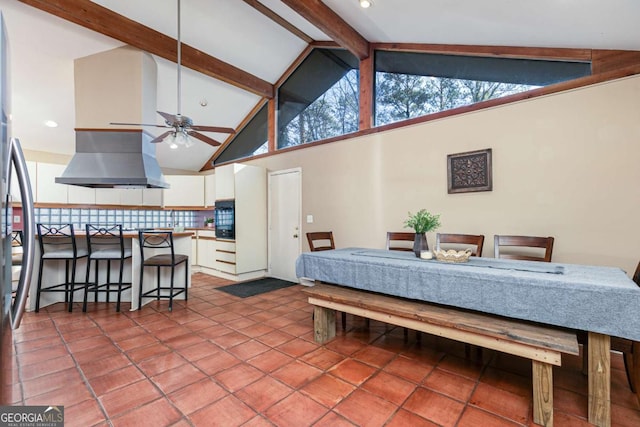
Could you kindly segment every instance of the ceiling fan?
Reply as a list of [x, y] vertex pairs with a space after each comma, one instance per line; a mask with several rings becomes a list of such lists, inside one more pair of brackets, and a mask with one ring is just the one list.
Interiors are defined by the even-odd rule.
[[218, 146], [222, 144], [214, 139], [200, 133], [200, 131], [209, 132], [224, 133], [235, 134], [234, 128], [225, 127], [194, 125], [192, 119], [181, 114], [181, 34], [180, 30], [181, 22], [180, 16], [181, 10], [181, 0], [177, 0], [177, 108], [178, 114], [171, 114], [159, 111], [156, 112], [165, 120], [165, 125], [133, 123], [109, 123], [113, 125], [144, 126], [166, 128], [170, 129], [152, 140], [151, 143], [158, 143], [166, 140], [172, 149], [176, 149], [181, 145], [188, 148], [194, 144], [189, 137], [193, 137], [212, 146]]

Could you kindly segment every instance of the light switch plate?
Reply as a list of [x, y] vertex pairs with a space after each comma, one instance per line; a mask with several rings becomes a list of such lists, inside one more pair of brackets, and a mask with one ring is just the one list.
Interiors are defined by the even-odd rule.
[[309, 224], [313, 223], [313, 215], [307, 215], [306, 220], [307, 223]]

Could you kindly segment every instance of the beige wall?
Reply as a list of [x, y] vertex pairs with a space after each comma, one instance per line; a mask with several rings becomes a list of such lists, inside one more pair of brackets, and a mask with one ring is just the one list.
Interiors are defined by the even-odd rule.
[[[640, 258], [640, 234], [638, 217], [640, 202], [640, 76], [607, 83], [399, 129], [264, 158], [251, 162], [274, 170], [301, 167], [303, 184], [303, 217], [313, 213], [314, 224], [303, 223], [303, 231], [333, 230], [337, 247], [384, 247], [385, 231], [402, 231], [407, 212], [424, 208], [441, 215], [442, 225], [439, 231], [485, 234], [484, 256], [493, 256], [493, 234], [551, 235], [556, 237], [553, 261], [618, 266], [632, 272]], [[447, 194], [446, 155], [484, 148], [493, 149], [493, 192]], [[435, 244], [435, 233], [428, 233], [430, 247]]]

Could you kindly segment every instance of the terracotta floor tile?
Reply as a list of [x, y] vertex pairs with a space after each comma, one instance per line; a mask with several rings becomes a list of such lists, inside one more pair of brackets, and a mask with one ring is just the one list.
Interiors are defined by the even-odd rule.
[[320, 347], [312, 352], [304, 355], [300, 357], [300, 361], [301, 360], [320, 369], [327, 370], [345, 359], [344, 355], [337, 353], [324, 347]]
[[339, 402], [355, 390], [355, 386], [328, 374], [324, 374], [305, 385], [301, 390], [301, 392], [327, 407], [332, 408]]
[[[384, 427], [405, 427], [409, 426], [414, 427], [437, 427], [438, 425], [404, 409], [400, 409], [399, 411], [394, 414], [389, 422]], [[479, 424], [475, 427], [485, 427]]]
[[168, 426], [180, 420], [181, 416], [180, 412], [165, 398], [160, 398], [137, 409], [126, 413], [118, 417], [112, 419], [113, 427], [160, 426]]
[[429, 375], [423, 383], [425, 387], [453, 398], [465, 402], [468, 400], [475, 388], [477, 383], [465, 377], [446, 371], [436, 368]]
[[[114, 340], [115, 344], [121, 349], [128, 352], [141, 347], [145, 347], [154, 344], [159, 343], [159, 340], [155, 337], [151, 335], [147, 335], [145, 331], [144, 333], [139, 333], [139, 335], [122, 339]], [[139, 327], [140, 332], [144, 330], [143, 328]]]
[[206, 377], [204, 373], [191, 364], [185, 364], [163, 372], [151, 378], [165, 394], [168, 394], [200, 380]]
[[132, 350], [126, 352], [127, 356], [133, 360], [134, 362], [139, 363], [143, 361], [163, 354], [169, 353], [172, 351], [169, 347], [157, 341], [153, 344], [142, 347], [138, 347]]
[[325, 347], [338, 353], [348, 356], [352, 355], [366, 346], [366, 344], [360, 341], [354, 339], [341, 337], [336, 337], [335, 339], [327, 343], [326, 343]]
[[186, 333], [164, 340], [164, 344], [173, 349], [178, 350], [190, 346], [206, 342], [204, 338], [192, 333], [192, 331], [184, 329], [182, 330], [186, 330]]
[[233, 331], [231, 332], [214, 338], [210, 338], [211, 342], [215, 344], [224, 349], [228, 349], [248, 341], [252, 338], [238, 332]]
[[273, 427], [273, 424], [270, 422], [264, 417], [260, 415], [258, 415], [253, 418], [242, 425], [242, 427]]
[[70, 406], [86, 400], [93, 400], [93, 396], [84, 384], [77, 384], [73, 383], [61, 388], [57, 388], [47, 392], [31, 397], [27, 397], [25, 400], [25, 404], [30, 405], [55, 405]]
[[268, 333], [255, 338], [259, 341], [267, 345], [272, 347], [276, 347], [289, 341], [293, 340], [295, 337], [277, 330]]
[[164, 372], [178, 367], [187, 363], [187, 361], [176, 352], [171, 352], [169, 353], [165, 353], [142, 361], [138, 365], [147, 377], [152, 377]]
[[251, 326], [249, 326], [239, 329], [239, 332], [250, 337], [255, 338], [268, 334], [274, 331], [272, 327], [262, 324], [254, 322]]
[[332, 367], [328, 372], [335, 376], [355, 385], [360, 385], [374, 374], [378, 369], [352, 359], [347, 359]]
[[144, 376], [135, 366], [129, 366], [118, 370], [110, 372], [105, 375], [89, 379], [89, 382], [94, 391], [97, 396], [101, 396], [114, 390], [146, 378]]
[[81, 378], [76, 368], [74, 367], [46, 375], [22, 382], [25, 398], [37, 396], [51, 391], [60, 389], [68, 386], [71, 384], [82, 384]]
[[225, 370], [241, 363], [241, 361], [234, 356], [225, 352], [221, 351], [198, 360], [193, 364], [208, 375], [214, 375]]
[[[437, 366], [441, 369], [450, 371], [459, 375], [465, 376], [475, 381], [479, 378], [483, 368], [483, 363], [478, 361], [475, 359], [467, 359], [450, 355], [446, 355], [443, 359]], [[531, 368], [530, 364], [528, 368]]]
[[77, 351], [73, 352], [73, 356], [78, 363], [84, 363], [89, 361], [93, 361], [121, 354], [121, 350], [114, 345], [110, 344], [101, 347], [95, 348], [88, 348], [81, 351]]
[[379, 348], [372, 345], [370, 345], [354, 353], [353, 358], [367, 364], [380, 368], [384, 366], [396, 357], [396, 353]]
[[70, 425], [84, 426], [96, 426], [102, 421], [106, 420], [105, 416], [96, 400], [91, 399], [69, 406], [65, 406], [64, 411], [66, 425], [72, 426]]
[[110, 372], [129, 366], [131, 362], [125, 355], [120, 353], [115, 355], [103, 358], [97, 360], [93, 360], [81, 363], [80, 366], [85, 377], [89, 378], [93, 378], [107, 374]]
[[272, 373], [272, 376], [278, 379], [284, 383], [295, 389], [301, 387], [310, 381], [322, 374], [321, 370], [296, 360], [291, 363], [286, 365]]
[[343, 416], [355, 424], [360, 426], [371, 425], [377, 425], [381, 426], [385, 424], [396, 410], [397, 406], [370, 393], [360, 390], [356, 390], [334, 408], [334, 411]]
[[529, 418], [529, 414], [531, 409], [531, 400], [525, 397], [481, 383], [480, 382], [469, 400], [470, 403], [492, 413], [497, 414], [519, 423], [526, 423]]
[[21, 366], [22, 380], [28, 380], [60, 371], [75, 367], [75, 362], [69, 354], [26, 366]]
[[584, 395], [560, 388], [554, 387], [553, 395], [554, 401], [554, 410], [556, 410], [578, 416], [585, 419], [588, 417], [588, 397]]
[[228, 352], [234, 355], [239, 359], [245, 361], [267, 351], [270, 347], [253, 339], [227, 349]]
[[429, 365], [425, 365], [418, 363], [414, 360], [402, 356], [396, 358], [384, 367], [383, 371], [395, 376], [399, 376], [403, 378], [418, 384], [421, 383], [432, 370], [433, 366]]
[[254, 357], [248, 360], [247, 363], [265, 372], [269, 373], [274, 371], [290, 363], [294, 360], [293, 358], [280, 352], [276, 350], [271, 349]]
[[218, 353], [222, 350], [217, 346], [209, 341], [205, 341], [196, 344], [178, 349], [176, 349], [177, 354], [178, 353], [188, 361], [193, 362], [216, 353]]
[[318, 345], [299, 338], [294, 338], [294, 339], [284, 343], [276, 347], [279, 350], [293, 357], [299, 357], [304, 355], [318, 348]]
[[430, 421], [443, 426], [454, 426], [459, 419], [464, 409], [465, 405], [460, 402], [443, 395], [421, 387], [412, 394], [403, 406], [403, 408], [412, 412]]
[[380, 372], [362, 384], [361, 388], [397, 405], [401, 406], [406, 399], [413, 393], [417, 386], [413, 383], [389, 374], [385, 372]]
[[276, 403], [293, 393], [293, 389], [279, 381], [270, 377], [266, 376], [247, 386], [234, 394], [246, 404], [260, 414]]
[[191, 384], [172, 393], [168, 397], [183, 414], [190, 414], [207, 406], [229, 395], [230, 394], [214, 381], [208, 378], [206, 378]]
[[[505, 371], [489, 366], [482, 375], [480, 379], [481, 382], [490, 385], [494, 387], [503, 389], [522, 396], [529, 398], [532, 396], [532, 382], [531, 377], [525, 377], [511, 372]], [[555, 386], [559, 386], [557, 379], [557, 375], [554, 375], [553, 381]], [[584, 386], [584, 390], [586, 390], [587, 386], [585, 381]], [[578, 375], [582, 377], [582, 373]]]
[[305, 425], [308, 426], [313, 424], [327, 413], [328, 409], [310, 398], [298, 392], [295, 392], [290, 395], [276, 404], [270, 407], [264, 414], [270, 420], [279, 427], [297, 427]]
[[[488, 427], [515, 427], [523, 425], [521, 423], [516, 423], [511, 420], [506, 419], [494, 414], [481, 410], [481, 409], [470, 406], [464, 412], [457, 426], [460, 427], [475, 427], [479, 426]], [[565, 424], [558, 424], [563, 426]]]
[[20, 356], [20, 363], [23, 368], [27, 371], [29, 365], [37, 364], [68, 355], [67, 348], [63, 344], [60, 344], [47, 348], [40, 349], [33, 351], [22, 353]]
[[145, 379], [121, 388], [107, 393], [99, 398], [109, 417], [114, 417], [130, 410], [135, 409], [161, 397], [161, 394], [155, 386], [148, 380]]
[[237, 391], [261, 378], [264, 374], [259, 370], [245, 363], [241, 363], [234, 366], [215, 375], [215, 379], [231, 392]]
[[240, 400], [234, 396], [230, 395], [190, 415], [189, 418], [192, 422], [194, 426], [239, 426], [255, 417], [257, 414], [250, 408]]
[[333, 412], [328, 412], [324, 417], [314, 424], [314, 427], [355, 427], [355, 425], [346, 419], [342, 416]]

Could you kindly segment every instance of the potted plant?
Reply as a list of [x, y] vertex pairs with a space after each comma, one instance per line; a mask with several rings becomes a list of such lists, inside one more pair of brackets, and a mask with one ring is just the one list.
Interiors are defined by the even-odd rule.
[[423, 209], [414, 214], [408, 213], [409, 217], [404, 224], [404, 228], [413, 228], [415, 232], [414, 246], [413, 249], [417, 257], [420, 257], [421, 251], [429, 249], [427, 239], [425, 233], [437, 229], [440, 225], [440, 215], [438, 214], [434, 215], [425, 209]]
[[213, 217], [207, 217], [204, 222], [206, 227], [213, 227], [214, 219]]

